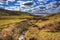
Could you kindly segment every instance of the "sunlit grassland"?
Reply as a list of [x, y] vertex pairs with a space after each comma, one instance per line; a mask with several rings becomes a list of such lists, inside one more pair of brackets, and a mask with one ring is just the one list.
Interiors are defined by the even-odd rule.
[[25, 20], [27, 18], [34, 18], [31, 16], [27, 16], [21, 15], [23, 16], [0, 16], [0, 26], [6, 24], [18, 22]]
[[[32, 28], [28, 30], [25, 34], [26, 40], [28, 40], [32, 38], [39, 40], [60, 40], [60, 31], [56, 32], [49, 32], [42, 30], [38, 30], [37, 28], [33, 28], [32, 26]], [[33, 31], [32, 32], [32, 30], [33, 30]]]
[[4, 19], [2, 18], [7, 19], [18, 19], [21, 18], [19, 19], [28, 18], [34, 18], [32, 16], [22, 15], [18, 16], [0, 16], [0, 19]]
[[[32, 23], [38, 26], [38, 28], [37, 27], [34, 27], [32, 26], [30, 27], [30, 26], [28, 26], [29, 28], [27, 28], [28, 30], [26, 31], [25, 36], [26, 37], [26, 40], [30, 40], [31, 38], [34, 38], [38, 40], [60, 40], [60, 30], [52, 32], [51, 31], [49, 31], [48, 30], [46, 31], [46, 29], [41, 29], [41, 30], [37, 29], [40, 28], [44, 26], [46, 27], [45, 25], [47, 25], [51, 23], [52, 24], [53, 23], [54, 24], [55, 22], [60, 22], [60, 13], [59, 14], [54, 14], [54, 15], [46, 16], [46, 17], [44, 17], [43, 18], [38, 20], [36, 23], [35, 22], [37, 19], [35, 19], [35, 21], [34, 20], [31, 20]], [[16, 22], [19, 22], [27, 19], [27, 18], [35, 18], [34, 16], [26, 16], [26, 15], [22, 15], [22, 16], [0, 16], [0, 25], [10, 24], [10, 23], [16, 23]], [[47, 19], [47, 20], [44, 20], [44, 19]], [[24, 28], [22, 28], [23, 30]], [[18, 33], [16, 33], [18, 35]], [[18, 39], [18, 36], [17, 39]], [[52, 26], [54, 28], [53, 26]], [[55, 24], [56, 25], [56, 24]], [[20, 27], [21, 27], [21, 26]], [[49, 26], [50, 27], [50, 26]], [[56, 27], [57, 27], [57, 26]], [[16, 38], [15, 39], [16, 39]]]
[[36, 18], [36, 16], [28, 15], [18, 15], [16, 16], [0, 16], [0, 26], [6, 24], [18, 22], [25, 20], [25, 19], [29, 19]]
[[[53, 15], [52, 15], [44, 17], [45, 18], [48, 20], [40, 20], [34, 25], [38, 25], [38, 28], [34, 27], [29, 28], [29, 29], [25, 34], [25, 38], [26, 36], [27, 40], [29, 40], [33, 38], [39, 40], [60, 40], [60, 30], [56, 31], [48, 31], [48, 29], [44, 29], [38, 30], [39, 26], [41, 28], [45, 26], [46, 28], [47, 26], [46, 25], [54, 23], [53, 24], [56, 22], [60, 22], [60, 14], [55, 14]], [[55, 24], [56, 28], [57, 26], [56, 25], [58, 24]], [[52, 27], [54, 28], [53, 25]], [[32, 32], [32, 30], [33, 30], [33, 31]]]
[[55, 13], [57, 14], [49, 15], [43, 18], [48, 19], [44, 21], [40, 20], [35, 24], [38, 25], [40, 27], [41, 27], [50, 23], [59, 22], [60, 22], [60, 13]]
[[19, 20], [21, 19], [3, 19], [1, 20], [0, 21], [0, 27], [2, 25], [6, 25], [7, 24], [19, 22], [23, 20], [24, 19]]

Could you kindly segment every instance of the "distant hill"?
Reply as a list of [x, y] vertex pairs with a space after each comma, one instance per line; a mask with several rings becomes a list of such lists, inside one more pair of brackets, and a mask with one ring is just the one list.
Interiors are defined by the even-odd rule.
[[3, 9], [0, 8], [0, 16], [4, 15], [2, 16], [7, 15], [5, 16], [14, 15], [23, 15], [21, 14], [27, 15], [31, 15], [25, 12], [16, 11], [12, 11]]

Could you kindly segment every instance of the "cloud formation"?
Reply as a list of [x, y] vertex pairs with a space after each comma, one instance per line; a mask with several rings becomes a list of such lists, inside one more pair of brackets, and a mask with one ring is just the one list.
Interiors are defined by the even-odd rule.
[[[8, 0], [5, 2], [4, 2], [0, 0], [0, 8], [5, 8], [3, 9], [11, 10], [20, 11], [27, 12], [34, 15], [41, 15], [50, 14], [58, 12], [60, 12], [60, 1], [58, 0], [28, 0], [30, 1], [24, 0]], [[30, 3], [28, 2], [33, 2], [33, 5], [23, 5], [26, 3]]]

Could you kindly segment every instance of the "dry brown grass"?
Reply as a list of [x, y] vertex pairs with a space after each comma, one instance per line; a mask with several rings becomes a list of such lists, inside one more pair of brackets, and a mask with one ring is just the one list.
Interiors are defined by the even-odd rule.
[[19, 36], [22, 34], [24, 34], [26, 39], [27, 40], [60, 40], [60, 29], [59, 31], [60, 27], [60, 13], [52, 15], [51, 15], [40, 18], [31, 19], [27, 19], [19, 22], [17, 22], [10, 24], [0, 26], [0, 40], [18, 40]]

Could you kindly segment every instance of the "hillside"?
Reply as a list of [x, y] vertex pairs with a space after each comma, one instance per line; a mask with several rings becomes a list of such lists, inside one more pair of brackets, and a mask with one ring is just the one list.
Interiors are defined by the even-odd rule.
[[25, 12], [16, 11], [12, 11], [3, 9], [0, 8], [0, 16], [9, 16], [14, 15], [12, 16], [17, 15], [23, 15], [21, 14], [27, 15], [25, 14], [29, 15], [31, 15]]
[[[25, 40], [60, 40], [60, 13], [56, 13], [56, 14], [49, 15], [42, 17], [38, 17], [40, 16], [33, 18], [25, 18], [24, 20], [20, 19], [18, 19], [22, 21], [20, 21], [11, 23], [2, 25], [0, 27], [0, 40], [19, 40], [19, 37], [20, 39], [22, 34]], [[10, 20], [10, 19], [9, 18], [9, 20]], [[14, 21], [15, 21], [15, 20], [14, 19]]]

